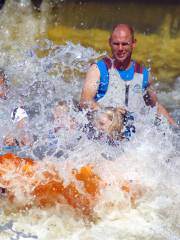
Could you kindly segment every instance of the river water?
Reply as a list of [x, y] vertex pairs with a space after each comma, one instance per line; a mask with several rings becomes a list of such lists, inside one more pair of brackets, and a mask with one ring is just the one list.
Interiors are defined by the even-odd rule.
[[[126, 240], [176, 240], [180, 239], [180, 161], [180, 134], [179, 130], [170, 128], [164, 119], [158, 128], [153, 123], [155, 111], [153, 109], [137, 123], [137, 133], [130, 141], [124, 142], [118, 147], [113, 147], [104, 142], [90, 140], [78, 130], [71, 133], [62, 130], [59, 140], [58, 147], [63, 149], [63, 154], [58, 157], [37, 150], [45, 146], [47, 132], [52, 128], [51, 116], [53, 103], [60, 99], [66, 99], [72, 106], [72, 98], [78, 101], [85, 73], [92, 62], [104, 55], [109, 51], [107, 44], [108, 33], [115, 21], [120, 21], [118, 9], [122, 15], [122, 20], [132, 22], [134, 18], [139, 46], [134, 55], [139, 61], [143, 61], [154, 70], [155, 82], [154, 86], [160, 100], [169, 110], [177, 122], [180, 120], [180, 83], [179, 60], [179, 24], [178, 5], [148, 5], [147, 9], [140, 4], [137, 6], [124, 4], [94, 3], [88, 5], [83, 3], [62, 2], [55, 7], [44, 1], [41, 12], [35, 12], [30, 7], [20, 6], [19, 1], [7, 1], [0, 15], [1, 28], [0, 47], [1, 54], [0, 65], [5, 71], [8, 77], [8, 83], [10, 87], [8, 100], [0, 102], [1, 106], [0, 142], [2, 147], [2, 138], [9, 132], [15, 132], [9, 116], [12, 110], [18, 105], [25, 105], [30, 115], [29, 130], [37, 139], [32, 148], [25, 148], [15, 152], [20, 156], [29, 156], [34, 159], [42, 162], [48, 160], [57, 165], [66, 182], [70, 181], [68, 173], [64, 170], [68, 166], [72, 168], [90, 163], [94, 165], [96, 173], [109, 184], [98, 199], [93, 211], [93, 216], [91, 220], [79, 214], [70, 207], [60, 204], [53, 208], [47, 209], [40, 209], [35, 206], [28, 210], [19, 212], [11, 206], [7, 206], [1, 198], [0, 225], [0, 240], [22, 239], [57, 240], [65, 239], [72, 240], [117, 240], [121, 239]], [[139, 199], [135, 208], [130, 205], [127, 199], [123, 199], [122, 192], [117, 189], [117, 184], [122, 178], [137, 182], [142, 188], [144, 193]], [[80, 123], [87, 123], [83, 113], [74, 111], [71, 107], [71, 115]], [[126, 18], [124, 9], [133, 17]], [[19, 190], [19, 197], [22, 202], [23, 196]], [[91, 17], [94, 12], [96, 17], [93, 22]], [[99, 11], [102, 19], [97, 18]], [[153, 15], [156, 7], [158, 12]], [[20, 187], [16, 185], [17, 191]], [[2, 149], [2, 154], [6, 152]]]

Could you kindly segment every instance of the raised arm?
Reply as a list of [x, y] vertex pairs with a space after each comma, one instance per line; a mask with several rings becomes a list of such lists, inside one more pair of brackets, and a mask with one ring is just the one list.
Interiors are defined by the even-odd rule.
[[162, 115], [168, 120], [169, 124], [177, 126], [176, 122], [174, 120], [171, 116], [170, 114], [163, 105], [159, 102], [157, 97], [152, 87], [153, 80], [151, 75], [150, 74], [149, 81], [149, 86], [147, 90], [148, 94], [150, 98], [151, 104], [153, 106], [157, 105], [157, 110], [158, 114]]
[[83, 108], [89, 108], [93, 110], [95, 110], [99, 108], [100, 107], [98, 103], [94, 100], [94, 98], [98, 90], [99, 85], [100, 81], [100, 73], [98, 68], [96, 64], [93, 64], [88, 71], [86, 75], [86, 76], [83, 87], [80, 100], [80, 106]]

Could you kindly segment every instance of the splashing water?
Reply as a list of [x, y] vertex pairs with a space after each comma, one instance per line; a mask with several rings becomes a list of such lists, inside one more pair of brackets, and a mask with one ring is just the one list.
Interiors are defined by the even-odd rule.
[[[2, 146], [3, 136], [13, 128], [9, 117], [12, 109], [18, 105], [22, 104], [26, 107], [30, 117], [28, 128], [36, 140], [31, 148], [22, 148], [15, 153], [20, 156], [28, 156], [43, 163], [47, 160], [56, 165], [66, 184], [70, 183], [71, 179], [68, 169], [78, 168], [87, 164], [93, 164], [96, 173], [108, 184], [102, 191], [93, 209], [93, 218], [89, 220], [77, 212], [66, 204], [58, 204], [54, 207], [45, 209], [34, 206], [32, 208], [19, 211], [7, 205], [5, 196], [1, 196], [0, 229], [0, 239], [38, 239], [42, 240], [51, 239], [81, 239], [85, 240], [96, 239], [114, 240], [118, 239], [135, 240], [148, 239], [176, 240], [180, 239], [180, 191], [179, 187], [180, 183], [179, 143], [180, 137], [179, 132], [172, 131], [164, 120], [160, 126], [154, 126], [155, 109], [150, 110], [148, 114], [141, 117], [137, 125], [137, 131], [130, 141], [124, 141], [117, 147], [111, 146], [104, 142], [89, 140], [80, 128], [71, 130], [65, 128], [60, 131], [58, 136], [55, 149], [50, 154], [51, 147], [48, 141], [48, 134], [53, 126], [52, 117], [54, 104], [60, 100], [67, 100], [71, 116], [81, 125], [86, 123], [85, 113], [75, 111], [73, 107], [73, 98], [78, 101], [85, 73], [91, 63], [106, 53], [97, 53], [94, 49], [70, 42], [62, 45], [56, 45], [45, 39], [38, 40], [32, 39], [27, 44], [25, 36], [25, 44], [20, 45], [18, 36], [15, 40], [8, 36], [9, 44], [17, 44], [7, 49], [7, 42], [1, 42], [1, 52], [4, 57], [1, 61], [9, 80], [10, 89], [9, 97], [5, 103], [1, 103], [2, 115], [0, 127]], [[119, 182], [123, 179], [128, 180], [141, 188], [144, 193], [138, 199], [136, 206], [132, 207], [128, 200], [129, 196], [124, 197], [123, 193], [119, 189]], [[174, 90], [169, 93], [159, 93], [162, 100], [170, 95], [177, 100], [173, 113], [177, 121], [179, 114], [179, 101], [176, 91]], [[15, 183], [14, 187], [16, 188], [21, 201], [26, 200], [21, 191], [21, 186]], [[8, 175], [10, 179], [15, 176]]]

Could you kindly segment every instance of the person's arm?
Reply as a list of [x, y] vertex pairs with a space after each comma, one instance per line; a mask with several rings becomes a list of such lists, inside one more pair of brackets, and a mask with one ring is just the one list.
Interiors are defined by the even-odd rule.
[[97, 110], [100, 106], [94, 99], [95, 96], [98, 90], [99, 85], [100, 81], [100, 72], [96, 64], [93, 64], [88, 71], [86, 75], [85, 81], [83, 87], [80, 100], [80, 107], [83, 108], [89, 108], [93, 110]]
[[157, 113], [164, 116], [168, 121], [170, 125], [177, 125], [173, 118], [172, 118], [170, 114], [163, 105], [159, 102], [157, 97], [152, 87], [153, 80], [151, 74], [149, 77], [149, 85], [147, 90], [148, 96], [149, 94], [151, 104], [149, 105], [154, 106], [156, 105], [157, 107]]

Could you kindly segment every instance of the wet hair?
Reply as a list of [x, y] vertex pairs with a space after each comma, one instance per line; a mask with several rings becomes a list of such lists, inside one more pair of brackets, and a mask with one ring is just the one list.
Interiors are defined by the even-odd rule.
[[106, 109], [105, 107], [105, 112], [107, 116], [112, 122], [109, 128], [109, 134], [113, 136], [116, 132], [118, 134], [122, 132], [124, 119], [124, 115], [119, 112], [118, 112], [116, 108], [108, 107]]
[[111, 122], [110, 126], [109, 126], [107, 134], [112, 138], [115, 140], [120, 139], [122, 135], [122, 131], [124, 127], [124, 114], [121, 113], [117, 108], [109, 107], [105, 107], [100, 113], [95, 116], [98, 117], [98, 115], [102, 113], [106, 115], [107, 117]]
[[124, 27], [128, 29], [132, 37], [132, 41], [134, 42], [135, 40], [134, 35], [134, 31], [133, 27], [128, 24], [125, 24], [119, 23], [115, 25], [114, 25], [111, 32], [110, 37], [110, 41], [111, 39], [111, 37], [113, 33], [117, 28]]

